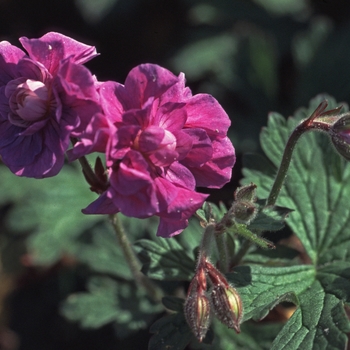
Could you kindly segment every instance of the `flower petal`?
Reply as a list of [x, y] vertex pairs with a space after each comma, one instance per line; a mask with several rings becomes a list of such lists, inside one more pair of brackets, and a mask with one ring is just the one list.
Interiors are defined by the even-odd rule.
[[184, 129], [183, 132], [190, 136], [192, 141], [192, 147], [188, 154], [181, 162], [181, 163], [187, 167], [199, 167], [211, 159], [213, 152], [212, 143], [207, 134], [203, 129], [196, 128], [192, 129]]
[[19, 60], [26, 56], [24, 52], [18, 48], [12, 45], [6, 41], [1, 41], [0, 44], [0, 85], [4, 85], [9, 81], [15, 78], [19, 77], [17, 69], [17, 64]]
[[126, 92], [130, 97], [126, 107], [129, 109], [138, 108], [136, 109], [143, 108], [150, 98], [155, 99], [159, 97], [172, 86], [178, 82], [178, 78], [168, 70], [155, 64], [141, 64], [130, 71], [126, 79], [125, 84]]
[[218, 137], [225, 137], [228, 129], [231, 123], [229, 118], [225, 111], [220, 105], [215, 98], [210, 95], [206, 94], [199, 94], [194, 96], [188, 100], [186, 105], [187, 119], [185, 127], [190, 128], [200, 128], [205, 130], [211, 139], [215, 139]]
[[217, 188], [221, 188], [225, 184], [230, 181], [232, 173], [232, 168], [234, 165], [236, 160], [235, 151], [231, 142], [226, 136], [225, 138], [212, 142], [213, 146], [213, 158], [201, 167], [191, 167], [189, 168], [196, 180], [197, 186], [202, 187]]
[[29, 39], [25, 37], [21, 37], [19, 40], [31, 58], [43, 64], [51, 74], [55, 74], [57, 71], [59, 66], [59, 62], [64, 59], [71, 56], [74, 62], [78, 64], [82, 64], [97, 56], [97, 53], [95, 47], [84, 44], [62, 34], [53, 32], [50, 32], [38, 39]]

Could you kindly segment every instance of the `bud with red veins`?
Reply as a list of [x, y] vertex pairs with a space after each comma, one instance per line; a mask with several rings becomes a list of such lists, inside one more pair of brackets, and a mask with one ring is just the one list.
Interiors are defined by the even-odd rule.
[[210, 303], [209, 299], [206, 294], [206, 281], [203, 281], [203, 276], [205, 280], [205, 273], [203, 269], [200, 269], [199, 274], [197, 274], [191, 282], [188, 293], [185, 303], [184, 310], [185, 317], [188, 324], [194, 334], [200, 343], [203, 340], [208, 330], [210, 322]]
[[218, 284], [213, 287], [211, 293], [211, 299], [214, 311], [217, 318], [224, 324], [228, 327], [235, 329], [237, 333], [240, 333], [240, 325], [243, 313], [243, 311], [241, 299], [236, 289], [231, 286], [226, 287], [225, 285]]

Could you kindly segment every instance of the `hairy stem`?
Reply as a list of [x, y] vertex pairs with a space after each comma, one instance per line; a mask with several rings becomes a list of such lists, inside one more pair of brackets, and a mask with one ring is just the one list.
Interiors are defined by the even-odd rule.
[[115, 215], [110, 215], [110, 220], [116, 234], [118, 242], [122, 250], [124, 256], [133, 276], [136, 283], [137, 284], [145, 289], [151, 299], [152, 299], [156, 302], [160, 302], [163, 296], [163, 293], [159, 287], [154, 284], [150, 279], [141, 272], [141, 264], [137, 257], [127, 236], [120, 220], [117, 214], [113, 214]]
[[325, 123], [314, 121], [314, 119], [321, 115], [327, 106], [328, 105], [327, 101], [323, 101], [316, 109], [311, 116], [300, 123], [294, 130], [290, 136], [288, 140], [283, 154], [281, 163], [273, 185], [270, 191], [269, 197], [266, 202], [266, 206], [274, 205], [276, 202], [281, 189], [287, 174], [295, 146], [300, 137], [306, 132], [315, 129], [323, 131], [328, 131], [329, 126]]
[[219, 260], [220, 258], [219, 265], [220, 269], [223, 273], [227, 273], [229, 270], [229, 258], [226, 240], [227, 237], [223, 234], [219, 234], [215, 236], [216, 242], [217, 247], [219, 252]]

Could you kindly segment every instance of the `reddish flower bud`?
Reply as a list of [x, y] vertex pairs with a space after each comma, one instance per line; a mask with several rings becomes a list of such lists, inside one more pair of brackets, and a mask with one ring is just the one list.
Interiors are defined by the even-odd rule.
[[346, 160], [350, 160], [350, 113], [344, 113], [332, 126], [330, 130], [330, 134], [332, 142], [336, 149]]
[[209, 327], [210, 319], [210, 304], [209, 300], [201, 286], [198, 283], [197, 278], [193, 279], [189, 288], [188, 296], [185, 302], [184, 308], [184, 312], [186, 320], [188, 324], [198, 340], [201, 342], [205, 336]]
[[216, 268], [209, 262], [207, 261], [205, 266], [206, 270], [207, 273], [210, 280], [213, 285], [222, 285], [225, 287], [229, 287], [229, 285], [227, 281], [225, 276]]
[[237, 333], [240, 333], [240, 325], [242, 317], [242, 312], [243, 312], [241, 299], [237, 291], [231, 286], [226, 287], [220, 284], [213, 286], [211, 293], [211, 299], [214, 311], [217, 318], [224, 324], [230, 328], [235, 329]]

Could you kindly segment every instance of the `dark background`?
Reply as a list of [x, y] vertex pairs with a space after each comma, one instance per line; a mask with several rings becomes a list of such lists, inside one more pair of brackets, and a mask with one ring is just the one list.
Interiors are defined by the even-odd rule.
[[[216, 97], [228, 113], [232, 121], [230, 136], [237, 151], [238, 159], [232, 182], [221, 193], [217, 192], [212, 196], [229, 199], [240, 178], [241, 156], [244, 152], [259, 151], [258, 135], [261, 127], [266, 124], [268, 111], [277, 111], [288, 117], [298, 107], [306, 105], [311, 98], [320, 93], [326, 92], [332, 95], [339, 101], [349, 102], [350, 81], [350, 2], [346, 0], [279, 1], [217, 0], [208, 1], [191, 0], [0, 0], [0, 39], [19, 46], [18, 37], [25, 36], [32, 38], [39, 37], [50, 31], [57, 31], [83, 42], [95, 46], [101, 55], [87, 64], [100, 81], [113, 80], [123, 82], [130, 69], [139, 64], [149, 62], [165, 66], [176, 74], [183, 70], [193, 93], [206, 92]], [[120, 340], [116, 336], [113, 326], [109, 325], [97, 330], [83, 332], [78, 325], [69, 323], [57, 313], [57, 305], [71, 293], [85, 288], [85, 269], [80, 267], [72, 269], [70, 262], [63, 260], [44, 272], [28, 268], [24, 274], [12, 276], [9, 284], [3, 278], [0, 287], [2, 295], [7, 296], [2, 324], [14, 331], [15, 335], [6, 328], [0, 335], [0, 349], [15, 349], [17, 337], [21, 339], [21, 350], [107, 349], [144, 349], [149, 335], [147, 330], [127, 339]], [[69, 287], [62, 290], [62, 284]], [[73, 279], [74, 283], [64, 283]]]

